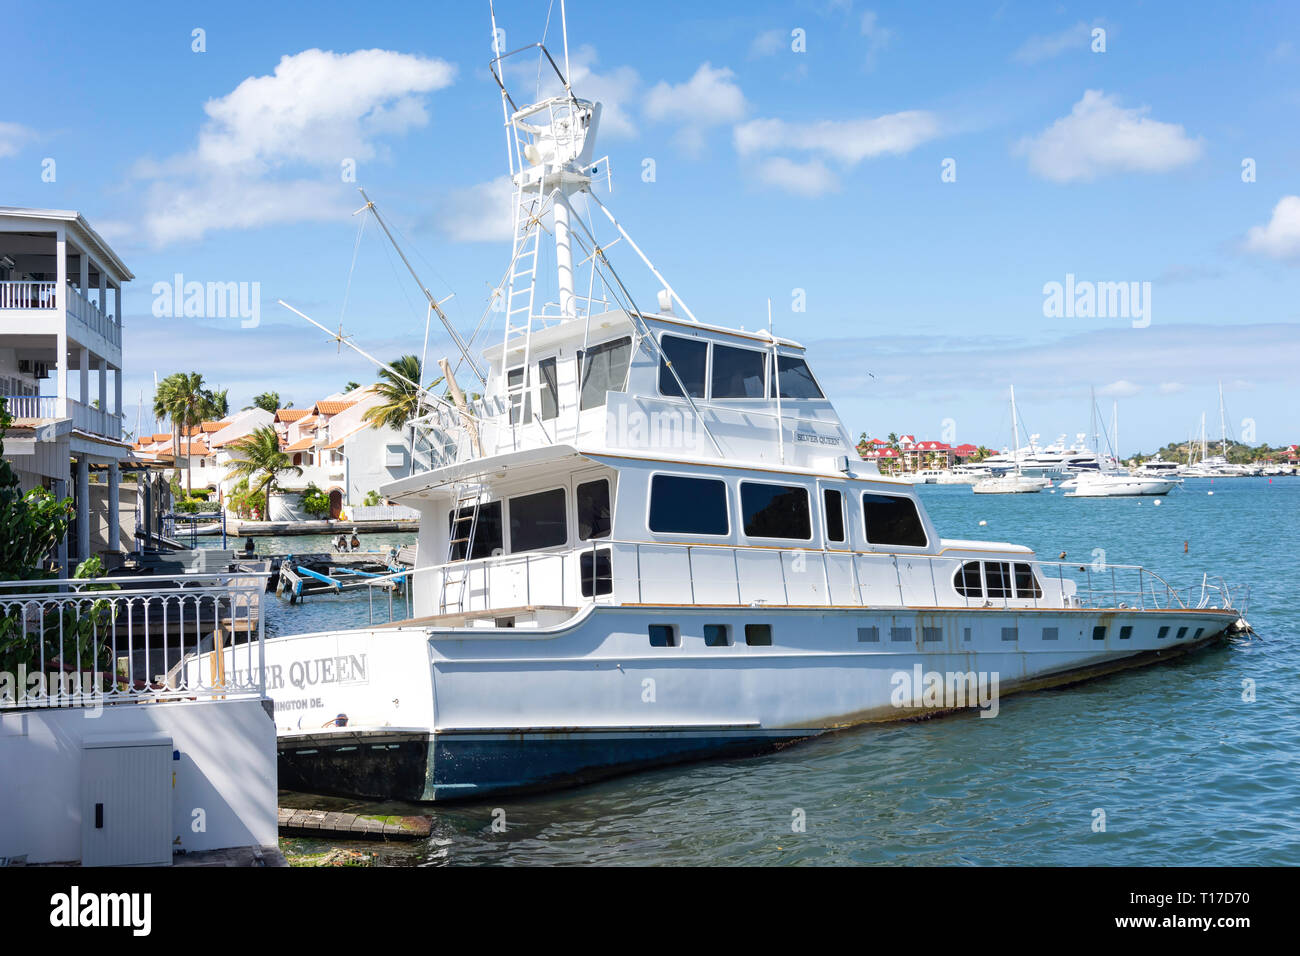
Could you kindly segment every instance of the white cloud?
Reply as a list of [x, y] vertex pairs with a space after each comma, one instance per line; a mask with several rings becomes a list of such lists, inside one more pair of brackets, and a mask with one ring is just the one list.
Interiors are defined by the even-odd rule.
[[343, 54], [312, 49], [282, 57], [272, 75], [246, 78], [233, 92], [204, 104], [209, 121], [200, 134], [197, 160], [215, 167], [256, 163], [273, 166], [296, 160], [317, 166], [336, 166], [343, 158], [368, 159], [375, 157], [380, 136], [403, 133], [428, 122], [422, 95], [451, 85], [456, 68], [441, 60], [375, 49]]
[[715, 68], [705, 61], [688, 81], [674, 85], [662, 80], [647, 93], [644, 112], [649, 119], [662, 122], [671, 121], [682, 124], [674, 139], [678, 146], [689, 155], [698, 155], [703, 151], [706, 131], [718, 125], [741, 120], [748, 110], [748, 104], [732, 70], [726, 67]]
[[743, 155], [782, 150], [796, 150], [821, 153], [846, 164], [854, 164], [864, 159], [886, 154], [905, 154], [939, 133], [938, 118], [926, 111], [906, 111], [877, 117], [852, 120], [824, 120], [807, 123], [793, 123], [775, 119], [756, 119], [736, 126], [734, 132], [736, 149]]
[[134, 175], [148, 182], [143, 217], [144, 232], [156, 244], [200, 238], [212, 230], [250, 228], [291, 222], [320, 221], [346, 215], [354, 204], [351, 189], [341, 188], [340, 165], [349, 159], [358, 163], [386, 156], [386, 140], [429, 122], [424, 96], [451, 83], [456, 69], [445, 61], [382, 50], [365, 50], [342, 54], [314, 49], [282, 57], [271, 75], [248, 77], [230, 93], [205, 103], [207, 118], [192, 152], [157, 161], [138, 162]]
[[1164, 382], [1159, 385], [1158, 390], [1160, 394], [1167, 395], [1179, 394], [1187, 390], [1187, 386], [1183, 383], [1170, 381], [1172, 382]]
[[335, 184], [310, 180], [273, 181], [256, 177], [208, 175], [201, 182], [185, 183], [173, 181], [153, 184], [146, 194], [145, 229], [151, 241], [157, 244], [201, 239], [207, 232], [219, 229], [243, 229], [295, 222], [324, 221], [348, 216], [352, 193], [346, 199]]
[[891, 44], [894, 36], [893, 30], [880, 26], [876, 12], [866, 10], [860, 17], [860, 27], [861, 33], [867, 40], [866, 68], [874, 70], [879, 54]]
[[1141, 391], [1142, 387], [1127, 380], [1122, 379], [1110, 383], [1097, 389], [1097, 394], [1104, 397], [1123, 398], [1131, 397]]
[[687, 82], [675, 85], [662, 81], [650, 90], [646, 97], [645, 112], [650, 119], [660, 121], [675, 120], [699, 127], [713, 126], [742, 119], [747, 109], [747, 103], [731, 69], [724, 67], [715, 69], [709, 62], [704, 62]]
[[0, 158], [15, 155], [29, 141], [36, 138], [35, 131], [16, 123], [0, 121]]
[[771, 29], [758, 34], [751, 43], [748, 56], [755, 58], [774, 55], [783, 50], [789, 37], [788, 31], [780, 29]]
[[1016, 150], [1027, 155], [1030, 169], [1042, 177], [1059, 182], [1090, 180], [1101, 174], [1120, 171], [1159, 172], [1190, 163], [1201, 155], [1203, 146], [1200, 140], [1189, 138], [1181, 125], [1157, 121], [1147, 116], [1148, 107], [1126, 109], [1119, 106], [1116, 98], [1106, 96], [1101, 90], [1087, 90], [1068, 116], [1058, 120], [1037, 136], [1022, 138]]
[[460, 241], [507, 241], [511, 239], [513, 228], [513, 186], [509, 176], [504, 175], [493, 180], [450, 192], [434, 214], [433, 219], [438, 228], [451, 238]]
[[1031, 64], [1055, 57], [1069, 50], [1088, 50], [1090, 45], [1091, 27], [1085, 22], [1081, 21], [1054, 34], [1030, 37], [1013, 55], [1013, 59], [1021, 63]]
[[1284, 196], [1274, 207], [1270, 221], [1266, 225], [1252, 227], [1247, 234], [1246, 247], [1249, 251], [1260, 253], [1278, 259], [1300, 259], [1300, 196]]
[[805, 163], [800, 163], [778, 155], [765, 160], [757, 167], [757, 175], [760, 181], [795, 194], [813, 197], [837, 190], [840, 186], [836, 175], [819, 159], [813, 159]]

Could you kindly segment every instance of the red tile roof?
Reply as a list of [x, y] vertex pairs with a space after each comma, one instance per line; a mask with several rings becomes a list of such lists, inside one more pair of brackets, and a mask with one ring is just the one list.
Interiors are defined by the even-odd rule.
[[316, 403], [312, 410], [315, 414], [333, 415], [337, 414], [351, 407], [357, 403], [353, 400], [324, 400]]

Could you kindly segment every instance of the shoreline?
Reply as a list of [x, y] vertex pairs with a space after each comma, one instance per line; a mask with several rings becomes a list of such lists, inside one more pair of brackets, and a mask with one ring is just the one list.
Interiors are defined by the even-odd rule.
[[332, 519], [321, 519], [302, 521], [270, 522], [235, 519], [227, 523], [227, 537], [240, 537], [275, 536], [303, 534], [351, 533], [354, 529], [359, 533], [388, 533], [403, 532], [416, 533], [419, 529], [419, 520], [352, 521]]

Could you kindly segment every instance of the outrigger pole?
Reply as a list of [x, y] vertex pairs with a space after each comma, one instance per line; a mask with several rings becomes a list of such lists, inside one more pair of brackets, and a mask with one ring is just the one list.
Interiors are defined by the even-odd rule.
[[280, 299], [277, 303], [327, 334], [341, 346], [345, 345], [379, 368], [385, 370], [395, 378], [412, 386], [427, 401], [442, 406], [451, 411], [462, 412], [456, 406], [430, 391], [419, 383], [412, 381], [390, 365], [378, 359], [361, 348], [351, 341], [351, 336], [345, 336], [341, 327], [337, 332], [332, 331], [309, 316]]
[[439, 318], [464, 358], [479, 381], [486, 387], [487, 380], [475, 361], [462, 337], [441, 308], [435, 297], [420, 279], [404, 252], [393, 236], [374, 203], [369, 198], [362, 187], [358, 189], [366, 203], [365, 208], [371, 212], [389, 240], [393, 245], [402, 261], [427, 299], [432, 310]]

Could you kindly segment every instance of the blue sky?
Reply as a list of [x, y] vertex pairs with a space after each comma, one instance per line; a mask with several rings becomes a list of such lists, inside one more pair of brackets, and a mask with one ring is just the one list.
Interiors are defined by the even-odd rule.
[[[606, 103], [597, 154], [609, 153], [614, 190], [598, 190], [701, 320], [760, 327], [771, 297], [777, 332], [800, 339], [851, 430], [1004, 445], [1009, 439], [1008, 385], [1015, 384], [1023, 421], [1044, 440], [1088, 430], [1090, 386], [1107, 415], [1117, 399], [1124, 454], [1189, 435], [1205, 410], [1217, 435], [1217, 380], [1223, 380], [1232, 432], [1275, 444], [1300, 440], [1300, 15], [1293, 4], [894, 4], [853, 2], [601, 4], [572, 0], [568, 11], [575, 92]], [[500, 179], [507, 172], [486, 2], [278, 5], [231, 2], [207, 9], [126, 2], [113, 17], [19, 5], [7, 16], [9, 75], [24, 78], [0, 115], [0, 204], [77, 209], [110, 240], [138, 277], [125, 294], [128, 427], [141, 392], [148, 405], [154, 373], [196, 369], [240, 406], [266, 388], [303, 405], [371, 372], [275, 303], [281, 297], [384, 357], [420, 350], [424, 302], [371, 226], [364, 232], [349, 286], [361, 184], [397, 227], [423, 277], [463, 330], [472, 329], [509, 258]], [[179, 273], [188, 281], [260, 283], [260, 321], [155, 317], [153, 286]], [[1151, 284], [1147, 318], [1045, 316], [1045, 284], [1077, 281]], [[549, 0], [501, 0], [496, 13], [512, 50], [542, 37]], [[643, 306], [653, 305], [655, 285], [624, 248], [612, 257]], [[510, 77], [523, 97], [534, 91], [535, 72], [519, 68]], [[342, 181], [342, 160], [356, 160], [356, 183]], [[560, 49], [556, 2], [547, 42]], [[45, 159], [55, 160], [54, 182], [42, 180]], [[791, 311], [799, 289], [807, 311]]]

